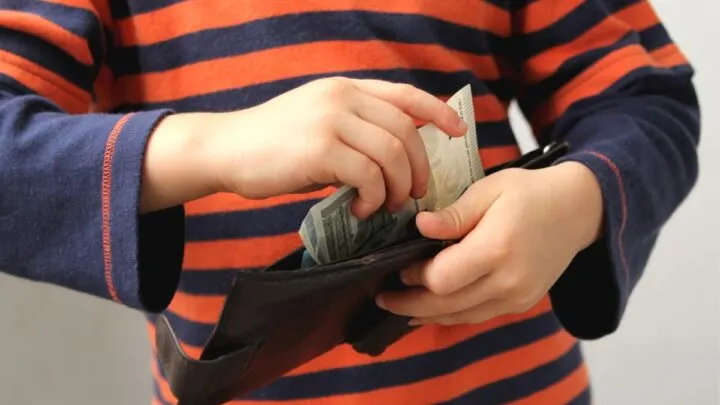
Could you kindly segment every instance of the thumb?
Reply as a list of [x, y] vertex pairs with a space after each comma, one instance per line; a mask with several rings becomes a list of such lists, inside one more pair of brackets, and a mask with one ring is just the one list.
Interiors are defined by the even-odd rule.
[[484, 179], [474, 184], [451, 205], [435, 212], [419, 212], [415, 221], [419, 230], [426, 238], [445, 240], [462, 238], [474, 228], [488, 209], [500, 195], [500, 189], [495, 182], [483, 181]]

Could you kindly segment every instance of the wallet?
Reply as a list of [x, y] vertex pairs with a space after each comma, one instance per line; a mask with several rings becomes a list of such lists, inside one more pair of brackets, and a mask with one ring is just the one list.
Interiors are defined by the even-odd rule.
[[[355, 351], [375, 357], [415, 328], [408, 325], [409, 318], [396, 315], [375, 306], [375, 296], [381, 291], [403, 289], [398, 273], [415, 262], [430, 258], [455, 241], [434, 240], [423, 237], [415, 227], [415, 221], [410, 221], [413, 230], [402, 240], [359, 256], [311, 267], [301, 267], [303, 249], [298, 249], [262, 271], [241, 272], [237, 274], [226, 298], [220, 318], [199, 359], [190, 358], [183, 350], [167, 318], [162, 314], [156, 320], [156, 341], [158, 356], [171, 390], [181, 405], [219, 405], [241, 397], [276, 380], [286, 373], [342, 344], [349, 344]], [[523, 155], [517, 159], [485, 170], [486, 175], [511, 167], [535, 169], [549, 166], [568, 151], [567, 143], [554, 143]]]

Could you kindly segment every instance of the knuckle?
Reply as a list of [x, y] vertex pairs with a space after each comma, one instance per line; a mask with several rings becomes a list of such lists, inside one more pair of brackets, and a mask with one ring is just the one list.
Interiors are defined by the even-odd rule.
[[416, 95], [417, 93], [417, 89], [413, 86], [409, 84], [405, 83], [398, 83], [396, 86], [398, 94], [404, 97], [411, 97]]
[[369, 159], [364, 159], [361, 168], [359, 168], [365, 176], [369, 184], [381, 184], [383, 179], [382, 170], [374, 162]]
[[400, 133], [396, 135], [404, 140], [407, 140], [417, 132], [417, 129], [412, 119], [404, 113], [402, 111], [398, 111], [396, 120], [399, 122], [399, 127]]
[[348, 94], [353, 86], [349, 80], [341, 77], [332, 77], [324, 79], [323, 78], [320, 84], [322, 97], [329, 101], [336, 101], [343, 100]]
[[404, 145], [401, 141], [396, 138], [391, 138], [388, 142], [386, 149], [386, 159], [388, 163], [395, 162], [402, 158], [405, 153]]
[[512, 247], [511, 238], [500, 235], [497, 235], [495, 241], [490, 248], [488, 252], [488, 260], [492, 267], [500, 267], [509, 260], [512, 254]]
[[534, 301], [526, 296], [519, 296], [510, 301], [510, 311], [517, 314], [524, 313], [530, 310], [534, 305]]
[[516, 292], [520, 285], [520, 279], [516, 276], [508, 275], [499, 280], [496, 291], [498, 296], [509, 298], [514, 296]]
[[464, 223], [463, 216], [455, 205], [451, 205], [446, 208], [446, 212], [454, 227], [453, 231], [457, 233], [461, 232], [464, 227]]

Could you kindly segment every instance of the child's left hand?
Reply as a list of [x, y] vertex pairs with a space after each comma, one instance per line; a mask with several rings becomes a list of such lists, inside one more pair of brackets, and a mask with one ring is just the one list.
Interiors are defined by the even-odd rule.
[[434, 213], [424, 212], [417, 216], [417, 225], [423, 235], [436, 239], [463, 239], [458, 243], [449, 247], [430, 260], [403, 271], [402, 278], [406, 285], [415, 286], [403, 292], [385, 292], [378, 297], [378, 305], [396, 314], [413, 317], [413, 324], [435, 323], [440, 324], [479, 323], [504, 314], [525, 312], [536, 304], [559, 278], [577, 253], [594, 242], [599, 236], [603, 219], [603, 206], [600, 187], [593, 173], [581, 163], [565, 162], [549, 168], [536, 170], [507, 169], [480, 180], [450, 207]]

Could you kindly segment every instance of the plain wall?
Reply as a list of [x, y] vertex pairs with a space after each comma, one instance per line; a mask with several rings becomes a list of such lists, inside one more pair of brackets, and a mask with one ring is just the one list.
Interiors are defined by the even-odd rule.
[[[720, 236], [716, 233], [720, 223], [720, 163], [717, 156], [720, 151], [720, 57], [718, 53], [720, 4], [712, 0], [654, 0], [654, 4], [676, 40], [697, 68], [697, 81], [704, 117], [700, 151], [701, 171], [699, 183], [664, 230], [643, 279], [632, 298], [628, 312], [618, 332], [602, 340], [584, 344], [594, 385], [596, 405], [625, 405], [644, 404], [662, 405], [679, 404], [705, 405], [720, 403], [720, 259]], [[150, 354], [143, 318], [138, 314], [98, 299], [61, 289], [0, 275], [0, 405], [71, 404], [77, 405], [98, 404], [111, 405], [148, 404], [150, 395]], [[527, 127], [514, 110], [514, 123], [521, 139], [527, 139]]]

